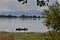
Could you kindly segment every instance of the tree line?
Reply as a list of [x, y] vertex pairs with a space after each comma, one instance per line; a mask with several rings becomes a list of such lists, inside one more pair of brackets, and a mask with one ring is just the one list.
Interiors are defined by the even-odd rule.
[[24, 15], [18, 16], [6, 15], [0, 15], [0, 18], [45, 18], [43, 17], [34, 15], [32, 16], [28, 16]]

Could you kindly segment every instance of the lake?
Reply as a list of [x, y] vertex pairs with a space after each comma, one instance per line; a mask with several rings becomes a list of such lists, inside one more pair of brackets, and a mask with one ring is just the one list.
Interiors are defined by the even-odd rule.
[[[43, 26], [44, 22], [43, 24], [44, 19], [43, 18], [37, 19], [39, 18], [0, 18], [0, 31], [13, 32], [19, 32], [15, 30], [17, 29], [15, 28], [20, 28], [18, 27], [23, 28], [25, 28], [23, 27], [28, 28], [28, 31], [26, 31], [25, 32], [43, 32], [49, 31], [48, 30], [44, 24]], [[24, 31], [20, 31], [23, 33]]]

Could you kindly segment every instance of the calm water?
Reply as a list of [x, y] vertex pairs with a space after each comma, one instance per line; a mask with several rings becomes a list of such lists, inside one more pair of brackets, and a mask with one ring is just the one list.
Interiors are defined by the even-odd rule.
[[[33, 18], [28, 19], [24, 18], [26, 19], [18, 18], [0, 18], [0, 31], [2, 31], [13, 32], [17, 32], [16, 29], [16, 28], [20, 28], [18, 27], [23, 28], [25, 27], [28, 28], [28, 32], [44, 32], [48, 31], [46, 27], [45, 26], [44, 24], [43, 26], [43, 18], [39, 19], [31, 19]], [[23, 32], [23, 31], [22, 30], [22, 32]]]

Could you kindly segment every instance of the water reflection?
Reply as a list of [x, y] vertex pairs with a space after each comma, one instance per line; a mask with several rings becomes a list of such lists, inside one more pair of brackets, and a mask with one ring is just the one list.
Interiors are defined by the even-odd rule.
[[20, 18], [18, 19], [27, 20], [40, 20], [40, 18]]
[[[0, 18], [0, 31], [3, 31], [14, 32], [12, 31], [16, 32], [16, 28], [20, 28], [18, 27], [23, 28], [25, 28], [23, 27], [28, 28], [28, 32], [44, 32], [48, 31], [46, 27], [45, 28], [45, 24], [44, 26], [42, 22], [44, 21], [42, 17], [41, 19], [39, 18]], [[23, 31], [22, 30], [22, 32], [23, 32]]]

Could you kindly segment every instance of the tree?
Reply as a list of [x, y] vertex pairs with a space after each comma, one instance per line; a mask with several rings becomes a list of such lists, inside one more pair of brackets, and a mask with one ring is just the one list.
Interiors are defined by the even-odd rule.
[[43, 14], [45, 14], [42, 16], [45, 16], [45, 23], [48, 28], [52, 28], [53, 30], [57, 32], [58, 30], [60, 33], [60, 6], [58, 2], [56, 0], [56, 3], [50, 6], [47, 6], [50, 8], [48, 10], [44, 10]]

